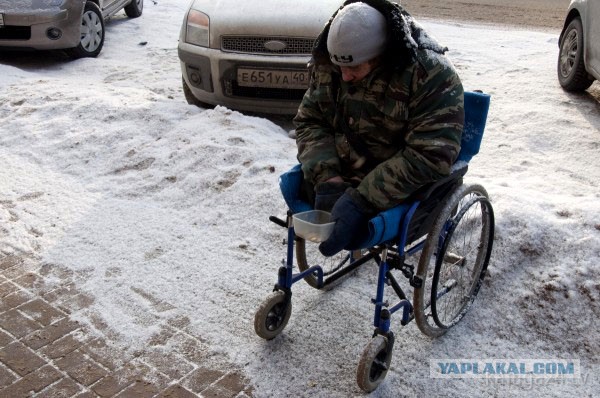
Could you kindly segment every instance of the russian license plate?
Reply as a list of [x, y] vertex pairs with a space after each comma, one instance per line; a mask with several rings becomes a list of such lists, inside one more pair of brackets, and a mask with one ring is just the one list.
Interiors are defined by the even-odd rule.
[[0, 27], [3, 27], [4, 25], [4, 14], [2, 13], [0, 13]]
[[296, 89], [307, 89], [309, 82], [309, 75], [308, 70], [299, 70], [295, 69], [291, 70], [266, 69], [247, 68], [243, 67], [237, 69], [237, 81], [239, 86], [252, 87], [277, 88]]

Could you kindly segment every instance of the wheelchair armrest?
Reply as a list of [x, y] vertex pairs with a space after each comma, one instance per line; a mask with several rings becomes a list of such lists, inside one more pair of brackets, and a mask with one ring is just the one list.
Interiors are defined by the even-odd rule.
[[302, 194], [303, 176], [300, 164], [297, 164], [289, 170], [281, 175], [279, 179], [279, 184], [282, 195], [288, 207], [294, 214], [305, 211], [312, 210], [312, 206]]
[[429, 198], [438, 188], [451, 182], [457, 180], [461, 178], [467, 173], [468, 169], [467, 163], [463, 163], [460, 167], [453, 168], [450, 175], [444, 178], [433, 183], [427, 184], [420, 188], [411, 195], [408, 201], [423, 201]]

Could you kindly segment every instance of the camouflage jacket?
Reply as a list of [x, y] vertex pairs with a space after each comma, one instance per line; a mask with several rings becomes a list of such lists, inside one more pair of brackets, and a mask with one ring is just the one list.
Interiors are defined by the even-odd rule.
[[[294, 121], [296, 126], [298, 157], [306, 180], [316, 184], [335, 176], [360, 180], [357, 191], [376, 208], [382, 210], [395, 206], [423, 185], [448, 175], [452, 164], [458, 155], [464, 119], [464, 102], [462, 84], [453, 66], [443, 54], [444, 50], [420, 28], [400, 6], [384, 0], [362, 0], [388, 14], [388, 26], [392, 26], [392, 40], [388, 40], [388, 53], [383, 64], [358, 83], [350, 84], [342, 81], [339, 68], [330, 62], [326, 50], [327, 25], [315, 45], [311, 84], [304, 97]], [[401, 35], [411, 31], [409, 39]]]

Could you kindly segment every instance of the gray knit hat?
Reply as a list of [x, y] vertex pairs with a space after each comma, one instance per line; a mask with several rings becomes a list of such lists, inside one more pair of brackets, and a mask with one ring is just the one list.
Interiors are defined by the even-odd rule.
[[376, 9], [362, 2], [356, 2], [346, 6], [339, 11], [331, 23], [327, 40], [327, 47], [331, 61], [335, 64], [341, 66], [354, 66], [370, 60], [381, 54], [385, 49], [387, 33], [387, 26], [385, 17]]

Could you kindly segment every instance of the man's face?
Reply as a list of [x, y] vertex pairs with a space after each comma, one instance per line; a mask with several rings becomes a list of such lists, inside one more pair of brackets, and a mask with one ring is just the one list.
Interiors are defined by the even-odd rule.
[[360, 81], [370, 73], [377, 65], [377, 63], [372, 61], [368, 61], [361, 64], [353, 66], [340, 66], [340, 70], [342, 74], [343, 81], [348, 82], [355, 83]]

